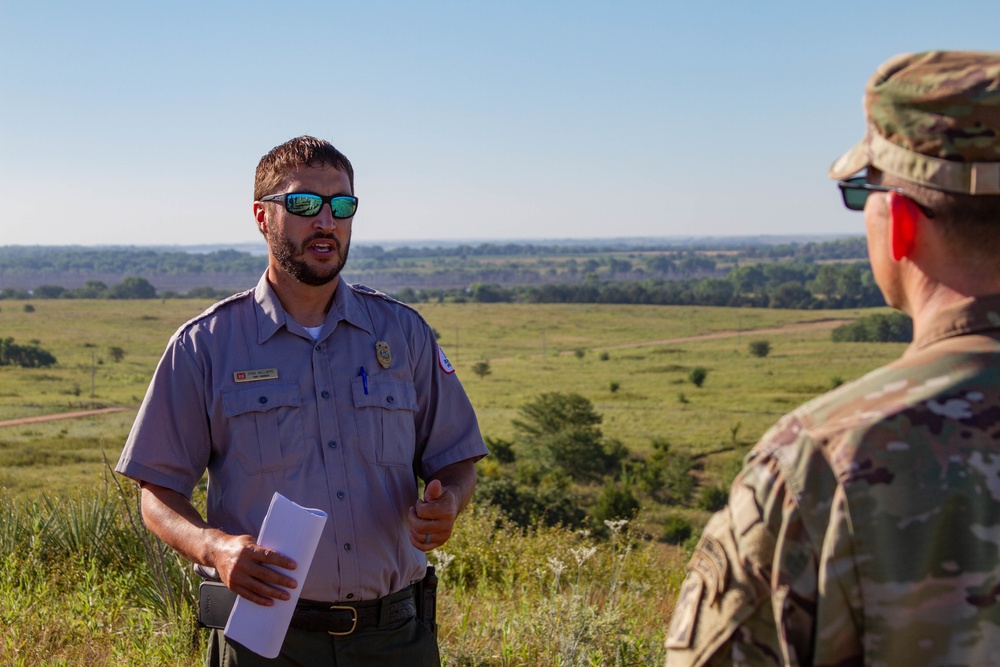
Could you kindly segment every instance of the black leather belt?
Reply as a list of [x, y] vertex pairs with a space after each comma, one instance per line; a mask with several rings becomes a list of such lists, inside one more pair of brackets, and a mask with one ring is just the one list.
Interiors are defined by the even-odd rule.
[[[417, 612], [413, 585], [400, 591], [376, 600], [347, 603], [335, 603], [304, 600], [299, 601], [291, 618], [290, 627], [310, 631], [324, 631], [334, 636], [349, 635], [361, 628], [382, 627], [415, 617]], [[223, 585], [215, 582], [202, 583], [199, 611], [199, 621], [205, 628], [224, 628], [236, 596]]]
[[335, 604], [300, 600], [291, 618], [290, 627], [310, 631], [323, 631], [335, 636], [349, 635], [358, 629], [369, 627], [382, 627], [415, 617], [417, 612], [413, 586], [377, 600], [354, 603], [339, 603]]

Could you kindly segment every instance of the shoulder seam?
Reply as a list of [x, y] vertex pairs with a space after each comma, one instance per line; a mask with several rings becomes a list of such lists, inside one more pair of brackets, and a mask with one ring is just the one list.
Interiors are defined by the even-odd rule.
[[184, 332], [192, 326], [202, 320], [209, 318], [222, 308], [235, 302], [240, 301], [252, 294], [254, 288], [251, 288], [232, 295], [213, 304], [201, 313], [187, 321], [177, 329], [178, 333]]

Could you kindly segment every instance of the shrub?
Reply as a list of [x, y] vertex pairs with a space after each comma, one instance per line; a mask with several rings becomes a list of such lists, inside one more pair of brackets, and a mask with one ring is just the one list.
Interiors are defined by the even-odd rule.
[[620, 383], [615, 381], [611, 381], [609, 385], [609, 389], [611, 393], [615, 393], [619, 390], [620, 386]]
[[482, 379], [491, 374], [490, 364], [488, 360], [484, 360], [475, 363], [471, 368], [472, 372]]
[[724, 508], [728, 500], [728, 489], [720, 485], [716, 485], [703, 488], [698, 501], [698, 507], [706, 511], [714, 512]]
[[37, 344], [21, 345], [15, 343], [12, 337], [0, 339], [0, 366], [18, 366], [24, 368], [36, 368], [49, 367], [56, 364], [56, 358], [49, 352], [37, 346]]
[[639, 510], [639, 503], [632, 492], [621, 483], [607, 484], [598, 496], [593, 512], [594, 519], [601, 525], [605, 521], [623, 519], [632, 519]]
[[484, 441], [490, 453], [490, 458], [501, 463], [513, 463], [516, 458], [512, 442], [507, 440], [485, 436]]
[[694, 531], [691, 522], [686, 518], [678, 514], [669, 514], [664, 521], [664, 539], [668, 544], [679, 545], [684, 543], [690, 538]]
[[767, 356], [771, 350], [771, 346], [768, 340], [756, 340], [750, 342], [748, 348], [749, 351], [752, 356], [762, 358]]
[[700, 388], [703, 384], [706, 378], [708, 373], [707, 369], [699, 366], [692, 369], [688, 376], [691, 383]]

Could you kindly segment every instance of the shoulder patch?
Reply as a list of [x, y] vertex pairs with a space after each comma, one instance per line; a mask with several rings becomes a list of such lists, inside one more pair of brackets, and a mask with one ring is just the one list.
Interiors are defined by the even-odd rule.
[[438, 344], [438, 357], [439, 363], [442, 369], [445, 373], [450, 375], [455, 373], [455, 369], [450, 362], [446, 356], [444, 352], [442, 347]]
[[704, 586], [702, 578], [695, 572], [690, 572], [682, 585], [678, 599], [673, 611], [667, 638], [665, 643], [666, 649], [686, 649], [691, 646]]

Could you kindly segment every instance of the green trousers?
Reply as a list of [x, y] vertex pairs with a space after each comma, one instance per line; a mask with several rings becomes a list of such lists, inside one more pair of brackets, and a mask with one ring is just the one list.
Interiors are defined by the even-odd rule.
[[221, 629], [212, 631], [205, 663], [207, 667], [378, 667], [386, 665], [403, 665], [417, 667], [440, 667], [440, 657], [436, 639], [423, 623], [415, 618], [381, 628], [364, 628], [348, 636], [333, 637], [325, 633], [289, 628], [279, 656], [274, 659], [264, 658], [236, 642], [225, 639]]

